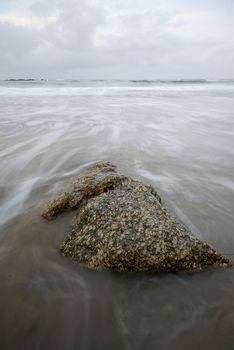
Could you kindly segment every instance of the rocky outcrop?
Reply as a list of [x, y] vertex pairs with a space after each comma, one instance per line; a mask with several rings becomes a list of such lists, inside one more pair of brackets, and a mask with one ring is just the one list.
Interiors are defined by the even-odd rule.
[[230, 262], [227, 258], [216, 252], [212, 247], [192, 236], [188, 229], [169, 213], [157, 192], [150, 186], [118, 173], [115, 166], [109, 163], [97, 163], [84, 174], [80, 176], [74, 181], [73, 190], [69, 193], [62, 194], [49, 204], [42, 215], [49, 220], [61, 212], [73, 209], [78, 209], [70, 232], [65, 238], [61, 246], [61, 251], [64, 255], [69, 256], [75, 261], [83, 263], [92, 269], [99, 269], [106, 268], [117, 271], [195, 271], [211, 266], [229, 266]]

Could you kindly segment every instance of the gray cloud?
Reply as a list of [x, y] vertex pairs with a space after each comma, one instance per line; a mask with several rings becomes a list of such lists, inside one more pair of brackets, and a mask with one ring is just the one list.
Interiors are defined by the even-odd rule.
[[25, 28], [20, 28], [15, 25], [7, 23], [0, 23], [0, 46], [1, 58], [6, 57], [14, 57], [19, 58], [31, 52], [39, 43], [39, 39], [35, 31], [30, 31]]
[[230, 77], [233, 71], [234, 43], [234, 23], [231, 16], [227, 13], [220, 14], [216, 11], [198, 10], [191, 9], [184, 11], [169, 6], [159, 7], [151, 3], [149, 7], [135, 6], [121, 2], [113, 2], [111, 7], [106, 1], [104, 6], [81, 0], [56, 0], [46, 1], [32, 1], [24, 10], [10, 11], [0, 18], [0, 77], [5, 78], [16, 76], [27, 76], [55, 78], [61, 77], [68, 78], [167, 78], [190, 77]]
[[102, 9], [88, 6], [86, 1], [78, 0], [57, 1], [53, 0], [49, 6], [48, 2], [38, 2], [31, 6], [31, 9], [35, 16], [43, 17], [45, 14], [57, 16], [57, 19], [42, 30], [43, 37], [51, 44], [66, 50], [73, 51], [78, 51], [89, 48], [93, 46], [93, 38], [97, 27], [102, 25], [105, 23], [105, 19]]

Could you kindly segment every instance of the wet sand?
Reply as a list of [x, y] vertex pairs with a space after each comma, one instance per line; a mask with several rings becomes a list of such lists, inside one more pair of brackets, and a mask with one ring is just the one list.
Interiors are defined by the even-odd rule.
[[230, 84], [201, 84], [142, 86], [110, 86], [106, 83], [88, 87], [50, 84], [46, 83], [39, 86], [21, 86], [11, 82], [11, 87], [0, 86], [0, 151], [1, 165], [0, 198], [1, 205], [0, 218], [0, 337], [2, 350], [27, 349], [138, 349], [231, 349], [233, 345], [234, 307], [233, 297], [234, 283], [233, 269], [208, 271], [187, 276], [176, 274], [148, 274], [140, 273], [120, 274], [107, 271], [96, 273], [73, 263], [59, 254], [58, 246], [69, 229], [73, 214], [62, 216], [52, 223], [44, 222], [40, 215], [45, 204], [74, 176], [88, 165], [101, 160], [109, 160], [117, 164], [122, 171], [136, 179], [153, 185], [159, 192], [169, 208], [200, 238], [213, 246], [222, 253], [234, 253], [233, 223], [234, 211], [234, 122], [233, 118], [234, 102], [234, 86]]

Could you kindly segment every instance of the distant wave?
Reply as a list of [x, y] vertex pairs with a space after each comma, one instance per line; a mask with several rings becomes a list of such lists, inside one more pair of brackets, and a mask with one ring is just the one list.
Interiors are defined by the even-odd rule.
[[234, 83], [234, 79], [222, 79], [218, 80], [200, 79], [175, 79], [173, 80], [129, 80], [129, 82], [134, 83], [142, 83], [153, 84], [157, 83], [164, 84], [198, 84], [217, 83]]
[[171, 80], [157, 79], [152, 80], [142, 79], [123, 80], [113, 79], [114, 80], [106, 79], [107, 80], [97, 79], [88, 80], [82, 79], [58, 79], [52, 80], [46, 79], [20, 78], [18, 79], [8, 79], [0, 80], [0, 82], [14, 83], [39, 84], [50, 84], [54, 85], [75, 84], [86, 84], [84, 85], [91, 84], [89, 85], [104, 84], [111, 85], [117, 83], [121, 85], [132, 84], [152, 85], [165, 84], [165, 85], [170, 84], [234, 84], [234, 79], [216, 79], [218, 80], [212, 79], [175, 79]]
[[2, 81], [13, 82], [29, 82], [42, 81], [46, 81], [46, 79], [41, 79], [25, 78], [21, 78], [17, 79], [6, 79]]
[[175, 83], [180, 83], [184, 84], [187, 83], [191, 84], [192, 82], [192, 84], [196, 83], [194, 84], [199, 83], [199, 84], [204, 83], [209, 83], [210, 81], [206, 79], [182, 79], [178, 80], [173, 80], [170, 82]]

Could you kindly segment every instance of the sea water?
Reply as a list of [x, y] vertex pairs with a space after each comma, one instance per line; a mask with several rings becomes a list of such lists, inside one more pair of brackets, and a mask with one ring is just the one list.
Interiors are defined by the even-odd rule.
[[74, 213], [62, 215], [52, 222], [45, 222], [39, 214], [47, 203], [66, 188], [66, 184], [86, 168], [97, 161], [110, 161], [118, 166], [121, 171], [134, 178], [153, 185], [160, 194], [170, 211], [189, 227], [195, 236], [210, 244], [233, 261], [234, 245], [234, 81], [183, 80], [179, 81], [92, 81], [62, 80], [54, 81], [0, 81], [0, 88], [0, 274], [0, 350], [39, 349], [47, 350], [140, 349], [197, 349], [228, 350], [234, 348], [234, 269], [211, 270], [187, 275], [179, 274], [151, 274], [139, 273], [119, 274], [108, 271], [94, 272], [60, 255], [59, 244], [70, 227]]

